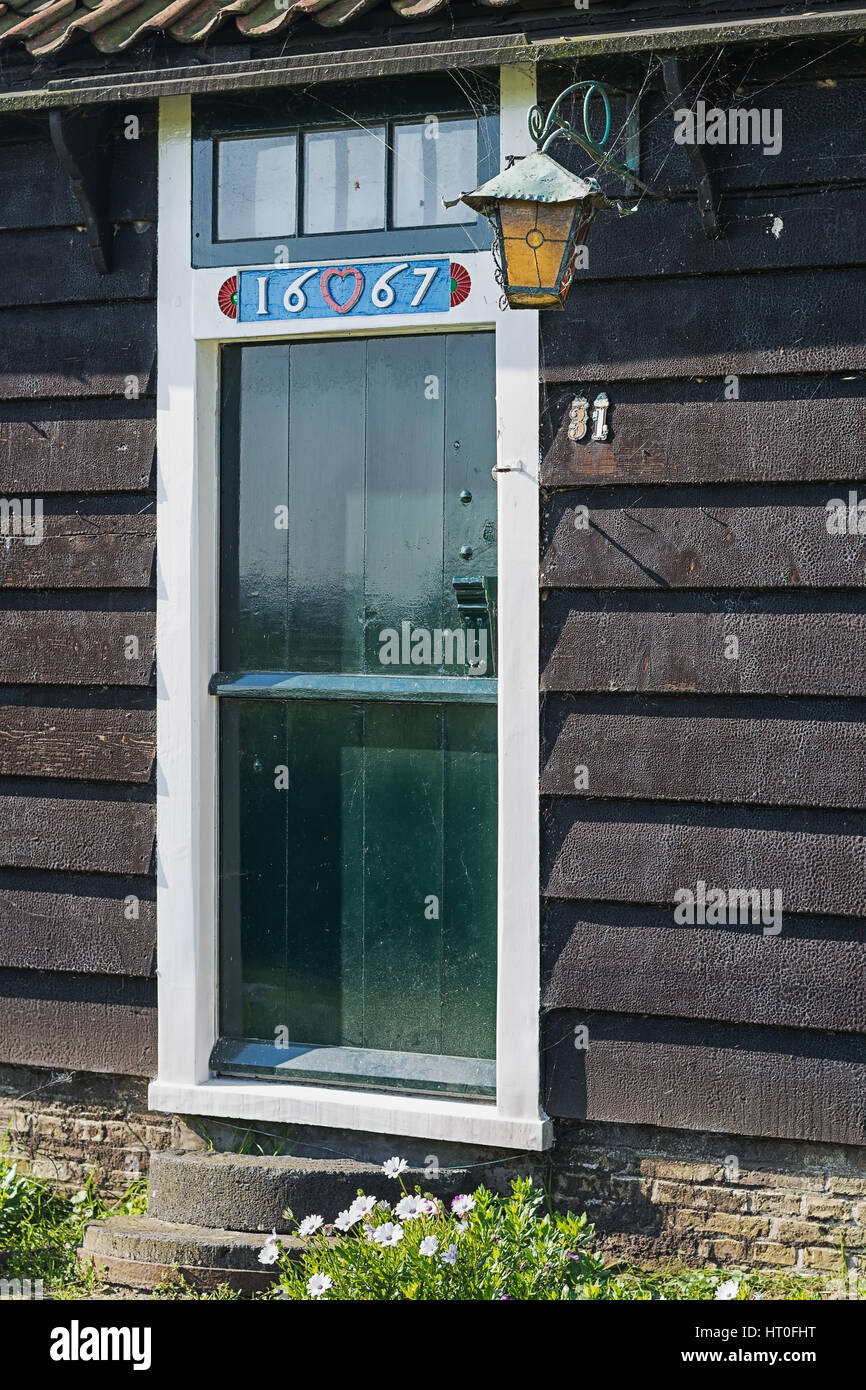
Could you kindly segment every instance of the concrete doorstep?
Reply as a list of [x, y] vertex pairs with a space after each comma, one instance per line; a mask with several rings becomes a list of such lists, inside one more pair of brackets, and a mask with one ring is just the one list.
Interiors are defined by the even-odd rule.
[[[199, 1291], [211, 1291], [223, 1283], [242, 1292], [264, 1289], [276, 1281], [279, 1271], [276, 1267], [259, 1264], [258, 1257], [264, 1243], [264, 1235], [162, 1221], [149, 1216], [119, 1216], [88, 1223], [78, 1253], [78, 1262], [84, 1268], [92, 1267], [95, 1273], [111, 1285], [127, 1288], [153, 1290], [163, 1281], [182, 1275], [189, 1285]], [[278, 1241], [289, 1251], [299, 1251], [302, 1243], [293, 1237], [281, 1236]]]

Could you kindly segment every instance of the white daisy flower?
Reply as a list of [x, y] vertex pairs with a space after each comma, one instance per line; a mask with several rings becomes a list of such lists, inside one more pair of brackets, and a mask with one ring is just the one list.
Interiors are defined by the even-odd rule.
[[390, 1222], [385, 1222], [374, 1228], [373, 1233], [373, 1241], [383, 1246], [396, 1246], [404, 1236], [403, 1228], [398, 1223]]
[[452, 1200], [451, 1207], [453, 1214], [459, 1218], [465, 1217], [475, 1206], [475, 1199], [470, 1195], [462, 1194], [457, 1196]]
[[355, 1198], [348, 1208], [349, 1214], [355, 1219], [360, 1219], [366, 1217], [375, 1209], [377, 1200], [375, 1197], [360, 1195]]
[[730, 1300], [736, 1298], [739, 1290], [740, 1284], [739, 1279], [731, 1279], [717, 1286], [715, 1293], [715, 1300]]
[[417, 1218], [424, 1214], [421, 1200], [417, 1196], [405, 1195], [397, 1204], [394, 1209], [395, 1216], [403, 1220], [412, 1220]]
[[323, 1224], [323, 1219], [321, 1215], [310, 1215], [302, 1220], [298, 1227], [298, 1235], [302, 1238], [306, 1238], [314, 1234]]
[[419, 1249], [420, 1254], [424, 1256], [433, 1256], [437, 1252], [439, 1245], [438, 1239], [433, 1236], [427, 1236], [420, 1242]]
[[312, 1298], [319, 1298], [332, 1287], [332, 1280], [330, 1276], [324, 1273], [314, 1273], [308, 1281], [307, 1286], [307, 1290]]
[[346, 1233], [361, 1217], [357, 1214], [353, 1215], [351, 1209], [340, 1212], [333, 1223], [336, 1229]]
[[276, 1232], [274, 1227], [271, 1236], [267, 1238], [264, 1245], [258, 1255], [258, 1262], [264, 1265], [270, 1265], [276, 1263], [279, 1257], [280, 1251], [280, 1245], [276, 1238]]
[[408, 1169], [408, 1163], [405, 1159], [394, 1156], [383, 1163], [382, 1168], [386, 1177], [393, 1179], [399, 1178], [402, 1173]]
[[452, 1266], [455, 1264], [458, 1256], [458, 1247], [453, 1244], [441, 1255], [442, 1262]]

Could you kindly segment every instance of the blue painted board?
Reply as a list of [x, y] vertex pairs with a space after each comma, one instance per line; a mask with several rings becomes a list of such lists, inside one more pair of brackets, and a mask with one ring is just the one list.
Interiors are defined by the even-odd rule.
[[432, 257], [421, 261], [410, 261], [397, 258], [357, 265], [338, 262], [244, 270], [239, 272], [238, 321], [245, 323], [318, 319], [340, 319], [385, 315], [412, 315], [448, 311], [451, 299], [451, 273], [449, 257]]

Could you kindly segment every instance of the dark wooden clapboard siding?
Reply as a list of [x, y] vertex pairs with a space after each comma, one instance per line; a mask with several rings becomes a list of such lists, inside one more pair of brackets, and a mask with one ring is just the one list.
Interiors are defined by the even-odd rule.
[[5, 307], [27, 305], [92, 303], [128, 299], [152, 299], [155, 293], [155, 222], [138, 226], [121, 226], [112, 240], [112, 275], [107, 276], [98, 272], [88, 249], [87, 232], [74, 227], [34, 231], [0, 232], [0, 303]]
[[[543, 1040], [546, 1099], [552, 1114], [563, 1117], [863, 1145], [866, 1141], [866, 1110], [862, 1104], [866, 1074], [866, 1036], [818, 1031], [723, 1024], [660, 1017], [643, 1019], [603, 1013], [552, 1011], [546, 1015]], [[575, 1048], [576, 1026], [588, 1029], [588, 1049]]]
[[[541, 791], [545, 795], [676, 800], [802, 806], [866, 809], [866, 724], [862, 702], [752, 698], [556, 694], [544, 701]], [[575, 788], [576, 768], [586, 768], [586, 789]]]
[[[761, 146], [744, 145], [706, 146], [705, 151], [717, 189], [727, 194], [760, 188], [769, 197], [801, 189], [821, 198], [826, 189], [866, 180], [866, 154], [861, 137], [864, 117], [863, 76], [842, 76], [838, 69], [845, 61], [840, 46], [830, 63], [835, 69], [831, 77], [820, 80], [814, 43], [809, 43], [800, 63], [794, 60], [793, 50], [783, 43], [789, 59], [787, 76], [777, 73], [761, 76], [762, 63], [753, 50], [740, 49], [735, 61], [742, 63], [738, 81], [708, 85], [706, 49], [699, 59], [701, 95], [708, 104], [739, 108], [766, 107], [782, 110], [782, 147], [777, 155], [765, 156]], [[665, 95], [656, 89], [645, 94], [640, 107], [641, 147], [641, 175], [644, 180], [694, 196], [694, 177], [685, 148], [673, 140], [674, 121]], [[539, 83], [539, 100], [548, 104], [574, 77], [564, 65], [549, 69], [549, 78]], [[629, 86], [625, 72], [614, 74], [613, 59], [586, 63], [579, 76], [596, 77], [610, 63], [605, 79]], [[561, 140], [555, 145], [555, 158], [577, 171], [587, 169], [582, 153]], [[613, 130], [621, 129], [628, 106], [621, 98], [613, 103]], [[611, 176], [604, 177], [605, 187], [618, 194], [624, 190]], [[800, 68], [800, 80], [791, 81], [791, 71]], [[695, 88], [685, 105], [693, 105]], [[723, 199], [723, 214], [731, 199]], [[601, 230], [597, 224], [590, 237]]]
[[6, 783], [0, 783], [0, 865], [142, 875], [150, 871], [154, 837], [155, 809], [151, 802], [62, 798], [24, 794], [9, 794]]
[[108, 124], [112, 272], [97, 274], [81, 227], [82, 215], [48, 140], [45, 117], [34, 118], [29, 138], [0, 145], [0, 454], [0, 495], [9, 500], [42, 499], [43, 540], [33, 547], [12, 533], [0, 541], [0, 1060], [30, 1065], [148, 1075], [155, 1071], [154, 652], [155, 247], [156, 243], [155, 112], [141, 112], [140, 140], [124, 140], [127, 109]]
[[155, 981], [104, 975], [74, 974], [27, 970], [0, 970], [0, 1014], [3, 1020], [2, 1043], [4, 1062], [65, 1069], [147, 1076], [156, 1074], [156, 1010]]
[[610, 218], [589, 232], [586, 268], [577, 270], [574, 293], [579, 293], [582, 285], [604, 279], [682, 274], [712, 274], [815, 266], [817, 242], [822, 246], [822, 263], [829, 265], [853, 264], [863, 260], [862, 227], [866, 218], [866, 190], [846, 188], [789, 192], [776, 190], [725, 199], [723, 209], [724, 238], [712, 239], [705, 235], [691, 203], [661, 204], [646, 200], [635, 218]]
[[699, 489], [656, 491], [648, 496], [646, 489], [556, 493], [544, 510], [541, 583], [550, 587], [599, 588], [686, 588], [861, 587], [866, 585], [866, 535], [837, 535], [828, 533], [827, 486], [815, 488], [706, 487]]
[[[98, 684], [145, 686], [151, 684], [154, 656], [154, 614], [150, 612], [99, 612], [60, 608], [53, 610], [0, 610], [0, 683], [24, 683], [89, 685]], [[138, 655], [127, 658], [126, 638], [132, 636], [138, 638]]]
[[[140, 395], [152, 393], [155, 362], [155, 306], [149, 302], [119, 302], [81, 306], [52, 305], [35, 308], [0, 308], [0, 398], [35, 400], [63, 397], [112, 396], [123, 397], [132, 377]], [[49, 356], [45, 350], [49, 343], [52, 349]], [[86, 337], [81, 326], [85, 317]]]
[[51, 707], [0, 704], [0, 776], [52, 777], [79, 780], [104, 780], [140, 783], [150, 781], [155, 753], [155, 712], [149, 709]]
[[150, 977], [155, 964], [155, 887], [151, 878], [134, 876], [112, 877], [54, 872], [7, 869], [0, 871], [0, 967]]
[[41, 403], [35, 408], [0, 403], [0, 483], [5, 497], [64, 492], [138, 492], [150, 487], [155, 451], [155, 426], [153, 400], [127, 401], [114, 401]]
[[607, 382], [625, 379], [763, 373], [866, 371], [866, 269], [818, 269], [708, 277], [696, 293], [697, 280], [687, 277], [605, 281], [591, 285], [577, 285], [564, 314], [545, 315], [542, 376], [545, 381]]
[[866, 913], [866, 875], [864, 871], [865, 814], [861, 812], [715, 806], [684, 803], [556, 800], [547, 804], [542, 819], [543, 888], [548, 897], [591, 900], [644, 901], [673, 906], [676, 890], [704, 881], [710, 886], [781, 890], [783, 911], [863, 917]]
[[726, 482], [798, 482], [866, 478], [866, 454], [860, 442], [866, 432], [866, 398], [863, 380], [846, 381], [840, 377], [740, 378], [738, 400], [724, 399], [725, 380], [720, 374], [711, 380], [619, 384], [611, 391], [610, 438], [605, 443], [571, 443], [568, 439], [569, 407], [581, 380], [568, 389], [550, 389], [547, 402], [547, 440], [542, 467], [542, 484], [549, 488], [594, 484], [678, 484]]
[[760, 925], [702, 926], [675, 925], [671, 910], [639, 904], [597, 904], [553, 902], [546, 907], [542, 935], [542, 1002], [545, 1009], [595, 1010], [628, 1015], [656, 1013], [659, 999], [666, 1000], [666, 1012], [671, 1016], [866, 1033], [866, 930], [861, 922], [849, 919], [785, 915], [781, 934], [764, 936]]
[[[556, 593], [544, 606], [542, 689], [562, 691], [626, 690], [666, 692], [783, 694], [827, 696], [866, 696], [866, 611], [833, 612], [828, 603], [803, 612], [768, 610], [768, 600], [730, 599], [728, 612], [722, 599], [702, 595], [687, 604], [685, 595], [653, 600], [637, 611], [627, 611], [622, 603], [604, 595], [584, 599], [578, 594]], [[725, 657], [726, 641], [731, 635], [739, 639], [739, 655], [735, 660]]]
[[101, 587], [109, 588], [145, 588], [150, 583], [155, 541], [155, 503], [151, 497], [139, 496], [122, 499], [108, 498], [83, 503], [79, 497], [56, 498], [42, 504], [41, 541], [34, 532], [37, 520], [30, 502], [23, 514], [29, 535], [14, 535], [15, 516], [0, 517], [0, 551], [0, 587], [54, 589]]

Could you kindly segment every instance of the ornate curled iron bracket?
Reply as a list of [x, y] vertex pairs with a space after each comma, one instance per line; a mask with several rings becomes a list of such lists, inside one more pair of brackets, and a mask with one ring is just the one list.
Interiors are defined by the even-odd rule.
[[[556, 98], [546, 116], [540, 106], [534, 104], [528, 115], [529, 133], [539, 149], [545, 152], [557, 137], [564, 137], [577, 144], [598, 165], [618, 175], [634, 188], [640, 188], [646, 195], [667, 202], [667, 196], [643, 183], [638, 176], [639, 144], [638, 103], [635, 102], [626, 126], [627, 166], [615, 160], [604, 148], [610, 136], [611, 126], [610, 95], [619, 93], [606, 84], [595, 80], [584, 80], [573, 84], [562, 91]], [[583, 135], [559, 113], [559, 106], [569, 95], [586, 88], [582, 108]], [[604, 114], [604, 129], [599, 140], [593, 136], [590, 118], [592, 98], [597, 94], [601, 98]]]

